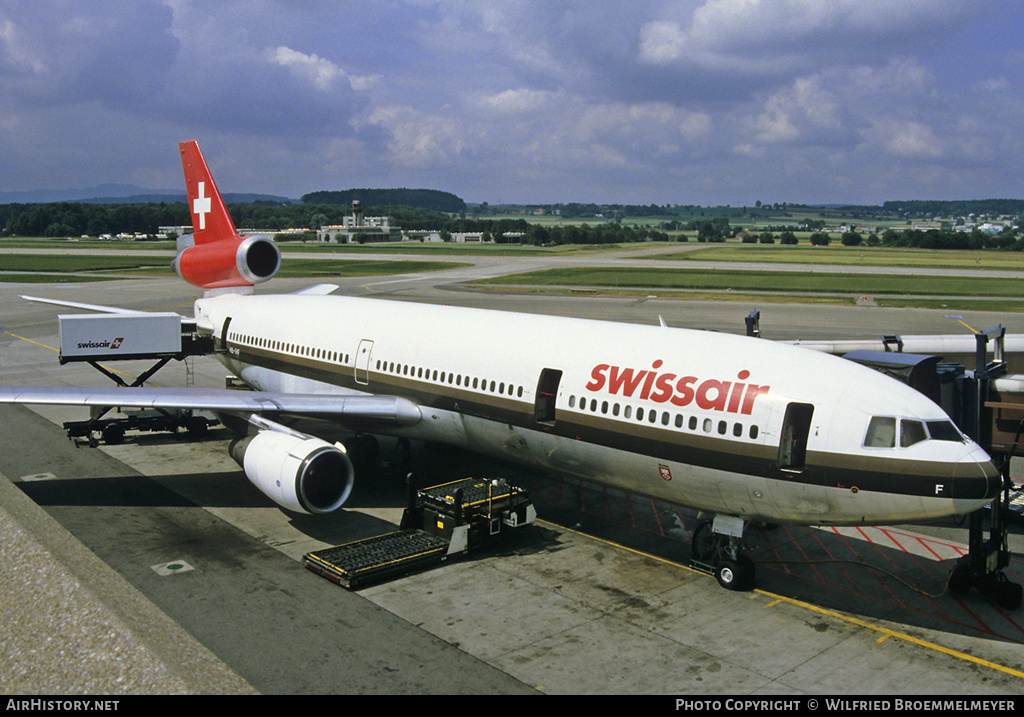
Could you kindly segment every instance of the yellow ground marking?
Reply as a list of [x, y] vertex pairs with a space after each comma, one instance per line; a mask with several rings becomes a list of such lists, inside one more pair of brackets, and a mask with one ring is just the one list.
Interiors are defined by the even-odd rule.
[[[59, 349], [25, 337], [18, 335], [4, 329], [3, 333], [12, 337], [32, 344], [59, 353]], [[130, 378], [134, 378], [131, 375], [119, 370], [111, 368], [105, 365], [101, 364], [108, 371]]]
[[[880, 644], [890, 638], [894, 638], [959, 659], [1024, 679], [1024, 672], [995, 663], [881, 626], [873, 624], [861, 619], [823, 608], [802, 601], [768, 592], [760, 589], [753, 591], [772, 600], [765, 608], [774, 607], [783, 602], [797, 607], [824, 615], [879, 633], [880, 637], [874, 643]], [[540, 520], [535, 522], [545, 522], [555, 528], [580, 535], [640, 556], [702, 575], [707, 574], [682, 564], [641, 551], [560, 525]]]
[[758, 593], [776, 599], [775, 603], [784, 602], [821, 614], [826, 615], [882, 634], [876, 642], [878, 644], [892, 637], [963, 660], [1009, 674], [1016, 677], [1024, 678], [1024, 672], [1016, 670], [961, 652], [887, 628], [872, 624], [866, 621], [794, 599], [776, 595], [762, 590], [754, 590]]
[[13, 333], [9, 331], [4, 330], [3, 333], [13, 337], [20, 340], [25, 341], [40, 347], [52, 350], [53, 351], [58, 351], [58, 349], [22, 336]]

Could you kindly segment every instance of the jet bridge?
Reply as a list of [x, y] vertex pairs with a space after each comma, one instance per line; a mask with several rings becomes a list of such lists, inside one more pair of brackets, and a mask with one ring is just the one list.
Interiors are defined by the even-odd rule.
[[[1001, 466], [1002, 484], [1001, 496], [986, 509], [969, 515], [968, 554], [954, 567], [949, 582], [950, 591], [961, 593], [975, 587], [988, 599], [1001, 607], [1015, 609], [1021, 605], [1024, 587], [1008, 581], [1002, 571], [1010, 562], [1008, 527], [1010, 518], [1024, 516], [1024, 487], [1010, 476], [1011, 459], [1024, 455], [1024, 375], [1008, 376], [1008, 355], [1024, 352], [1024, 335], [1007, 336], [1005, 328], [1001, 326], [970, 336], [932, 336], [904, 337], [897, 334], [884, 335], [880, 341], [823, 342], [797, 341], [789, 343], [842, 356], [877, 370], [916, 388], [940, 405], [963, 432], [977, 442]], [[942, 363], [944, 356], [904, 353], [907, 348], [922, 352], [949, 352], [968, 357], [973, 347], [974, 369], [969, 371], [962, 364]], [[761, 337], [760, 313], [752, 310], [746, 318], [746, 334], [752, 337]], [[985, 534], [984, 520], [987, 513], [989, 521], [987, 538]]]
[[303, 557], [303, 563], [308, 569], [341, 586], [352, 589], [438, 566], [453, 558], [487, 545], [504, 533], [531, 524], [537, 515], [527, 492], [502, 480], [468, 478], [416, 491], [404, 513], [399, 530], [337, 546], [310, 552]]
[[[986, 511], [977, 511], [969, 516], [968, 554], [954, 567], [949, 582], [950, 591], [962, 593], [973, 587], [1002, 608], [1014, 609], [1020, 606], [1024, 589], [1019, 585], [1009, 582], [1002, 571], [1010, 562], [1008, 531], [1009, 519], [1020, 515], [1024, 497], [1024, 488], [1010, 477], [1010, 465], [1013, 458], [1024, 454], [1024, 376], [1008, 376], [1005, 355], [1005, 328], [997, 328], [975, 334], [975, 370], [968, 371], [960, 364], [943, 364], [940, 357], [902, 353], [903, 342], [886, 342], [886, 351], [852, 351], [843, 357], [864, 364], [911, 385], [938, 403], [962, 430], [984, 448], [1001, 467], [1003, 485], [1001, 495]], [[988, 537], [985, 533], [984, 519], [988, 514]]]

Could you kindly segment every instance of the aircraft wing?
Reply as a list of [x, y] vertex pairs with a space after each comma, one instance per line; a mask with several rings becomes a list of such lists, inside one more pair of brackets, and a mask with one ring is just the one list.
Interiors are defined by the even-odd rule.
[[420, 408], [414, 403], [401, 397], [368, 395], [299, 394], [222, 389], [146, 387], [112, 387], [106, 388], [66, 387], [0, 387], [0, 403], [152, 408], [161, 409], [197, 409], [242, 414], [283, 414], [330, 419], [338, 422], [398, 426], [415, 425], [421, 418]]
[[127, 315], [144, 315], [152, 312], [141, 311], [121, 308], [112, 306], [91, 304], [23, 295], [19, 297], [31, 302], [48, 304], [104, 313]]
[[[127, 309], [114, 306], [92, 304], [24, 295], [19, 295], [20, 298], [31, 302], [48, 304], [102, 313], [129, 315], [146, 315], [154, 312]], [[340, 288], [333, 284], [317, 284], [292, 292], [298, 295], [328, 295]]]

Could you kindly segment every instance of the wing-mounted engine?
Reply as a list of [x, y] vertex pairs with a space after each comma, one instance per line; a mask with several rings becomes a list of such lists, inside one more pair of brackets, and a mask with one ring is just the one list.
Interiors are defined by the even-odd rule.
[[210, 289], [215, 288], [247, 286], [269, 280], [279, 269], [281, 260], [280, 250], [270, 237], [259, 235], [226, 239], [207, 243], [195, 244], [190, 234], [179, 239], [179, 252], [172, 265], [178, 275], [194, 286]]
[[354, 467], [343, 447], [293, 430], [260, 418], [252, 422], [264, 428], [254, 435], [235, 441], [230, 448], [231, 455], [243, 468], [248, 479], [266, 495], [283, 508], [293, 511], [310, 514], [330, 513], [344, 504], [354, 486]]

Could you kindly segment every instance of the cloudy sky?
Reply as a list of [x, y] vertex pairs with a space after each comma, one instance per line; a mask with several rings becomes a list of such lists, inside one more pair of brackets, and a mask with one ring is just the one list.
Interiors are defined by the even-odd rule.
[[313, 190], [358, 187], [425, 187], [451, 191], [471, 202], [596, 202], [745, 205], [760, 201], [879, 203], [888, 199], [1024, 197], [1024, 32], [1024, 4], [1015, 0], [597, 0], [440, 0], [258, 0], [0, 0], [0, 191], [85, 187], [112, 182], [171, 189], [182, 185], [177, 141], [198, 139], [222, 191], [263, 192], [295, 197]]

